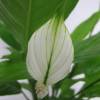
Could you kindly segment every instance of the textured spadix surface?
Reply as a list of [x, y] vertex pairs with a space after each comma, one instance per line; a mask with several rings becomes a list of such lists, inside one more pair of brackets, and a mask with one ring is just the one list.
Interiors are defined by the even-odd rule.
[[28, 45], [27, 62], [27, 67], [30, 74], [34, 79], [41, 83], [44, 83], [44, 81], [46, 85], [52, 85], [63, 79], [71, 70], [71, 66], [73, 58], [73, 47], [71, 39], [69, 34], [64, 24], [64, 22], [62, 18], [54, 17], [51, 19], [46, 23], [39, 29], [35, 32], [33, 34], [30, 40]]

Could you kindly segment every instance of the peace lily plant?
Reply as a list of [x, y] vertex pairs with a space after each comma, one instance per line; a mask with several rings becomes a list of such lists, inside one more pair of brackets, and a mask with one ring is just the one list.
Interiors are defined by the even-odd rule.
[[[100, 30], [93, 36], [92, 33], [95, 27], [100, 20], [100, 10], [95, 12], [88, 18], [76, 27], [73, 32], [69, 33], [66, 26], [65, 26], [64, 22], [68, 19], [69, 15], [71, 16], [76, 13], [71, 14], [77, 3], [83, 1], [81, 0], [0, 0], [0, 58], [0, 96], [10, 95], [17, 94], [22, 94], [24, 97], [20, 99], [23, 100], [24, 98], [27, 100], [83, 100], [84, 97], [88, 97], [89, 99], [92, 97], [100, 96]], [[72, 89], [78, 86], [77, 82], [84, 83], [82, 87], [77, 88], [81, 88], [78, 92]], [[23, 88], [27, 90], [32, 94], [32, 98], [29, 97], [26, 92]], [[6, 49], [9, 53], [2, 56]], [[7, 45], [2, 46], [2, 39]], [[81, 73], [84, 77], [80, 77]], [[92, 3], [97, 1], [93, 0]], [[26, 82], [22, 81], [25, 79]], [[90, 3], [88, 6], [90, 7]], [[80, 75], [77, 77], [75, 76]], [[79, 7], [81, 6], [76, 6]]]
[[33, 78], [37, 81], [35, 89], [36, 89], [36, 92], [39, 98], [41, 98], [45, 97], [48, 93], [48, 86], [52, 86], [58, 82], [66, 77], [70, 72], [72, 68], [71, 66], [73, 59], [74, 55], [73, 48], [72, 39], [71, 41], [70, 35], [64, 23], [64, 21], [63, 17], [60, 17], [56, 15], [52, 18], [35, 32], [33, 34], [29, 41], [28, 46], [27, 58], [26, 63], [27, 61], [27, 67], [28, 71]]

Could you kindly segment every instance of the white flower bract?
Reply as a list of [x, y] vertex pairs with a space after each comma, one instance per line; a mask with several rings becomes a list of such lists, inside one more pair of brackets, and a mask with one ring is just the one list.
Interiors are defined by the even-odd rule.
[[[46, 80], [46, 86], [53, 85], [67, 76], [68, 74], [71, 70], [71, 66], [73, 59], [74, 54], [73, 52], [73, 48], [72, 41], [69, 34], [67, 29], [66, 28], [62, 19], [59, 20], [55, 17], [51, 19], [35, 32], [33, 34], [29, 41], [28, 48], [27, 57], [26, 64], [27, 62], [27, 67], [28, 71], [33, 78], [39, 82], [44, 84], [44, 80], [45, 82]], [[42, 97], [44, 97], [40, 95], [40, 99]], [[47, 79], [45, 80], [45, 79], [47, 75]]]

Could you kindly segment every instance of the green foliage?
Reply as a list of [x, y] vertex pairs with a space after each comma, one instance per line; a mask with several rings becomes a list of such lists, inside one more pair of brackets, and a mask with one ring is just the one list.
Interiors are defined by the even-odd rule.
[[[21, 44], [21, 45], [24, 49], [28, 46], [26, 46], [30, 36], [31, 36], [33, 32], [37, 29], [48, 20], [50, 19], [60, 5], [61, 9], [63, 7], [61, 6], [63, 1], [59, 0], [20, 0], [22, 1], [18, 0], [0, 0], [0, 19], [4, 22], [11, 32], [13, 36], [17, 41], [17, 42]], [[72, 3], [72, 2], [73, 1], [67, 0], [68, 4], [65, 6], [67, 7], [66, 10], [66, 12], [65, 16], [68, 17], [68, 16], [76, 4], [78, 0], [77, 0]], [[71, 8], [69, 9], [67, 9], [67, 8]]]
[[17, 50], [20, 50], [21, 48], [20, 44], [19, 44], [8, 30], [4, 27], [2, 26], [4, 25], [0, 26], [0, 39], [1, 37], [3, 41], [4, 41], [9, 45]]
[[[48, 21], [53, 15], [63, 7], [63, 5], [62, 5], [64, 1], [58, 0], [0, 0], [0, 36], [9, 46], [10, 44], [11, 55], [7, 55], [2, 58], [8, 58], [8, 61], [0, 63], [0, 95], [5, 95], [16, 94], [21, 92], [21, 88], [19, 84], [15, 81], [17, 80], [22, 79], [29, 79], [31, 78], [28, 73], [26, 67], [26, 56], [27, 44], [30, 37], [34, 31], [38, 29], [41, 25]], [[58, 98], [54, 98], [56, 97], [48, 98], [48, 97], [44, 100], [66, 100], [66, 99], [70, 100], [75, 99], [75, 95], [71, 89], [70, 88], [71, 84], [72, 85], [79, 80], [75, 81], [74, 81], [70, 78], [78, 74], [84, 73], [86, 77], [83, 79], [86, 83], [83, 88], [78, 94], [79, 94], [79, 99], [77, 100], [81, 100], [81, 98], [85, 96], [90, 97], [99, 96], [100, 92], [100, 88], [99, 90], [100, 84], [100, 37], [100, 33], [97, 34], [86, 39], [84, 38], [87, 36], [92, 32], [96, 24], [100, 18], [100, 11], [96, 12], [85, 21], [80, 24], [72, 33], [72, 37], [75, 50], [75, 54], [74, 63], [75, 65], [73, 70], [69, 76], [70, 77], [67, 77], [54, 87], [55, 90], [61, 89], [62, 91], [62, 95]], [[71, 12], [74, 8], [78, 1], [79, 0], [66, 0], [66, 8], [64, 12], [65, 18], [69, 16]], [[1, 21], [2, 22], [4, 23], [2, 25]], [[14, 82], [11, 81], [13, 80]]]
[[90, 97], [88, 98], [95, 97], [99, 97], [100, 95], [100, 82], [98, 82], [92, 86], [83, 93], [84, 97]]
[[25, 79], [29, 78], [29, 77], [26, 67], [25, 59], [22, 57], [24, 57], [23, 54], [22, 54], [19, 52], [17, 52], [13, 51], [11, 55], [7, 55], [2, 58], [5, 58], [9, 60], [5, 62], [1, 62], [0, 65], [0, 74], [1, 72], [0, 76], [0, 80], [1, 82], [4, 81], [10, 81], [14, 80]]
[[62, 93], [60, 97], [63, 98], [70, 99], [70, 97], [74, 95], [74, 91], [70, 89], [70, 86], [73, 85], [74, 81], [70, 80], [72, 79], [67, 78], [65, 79], [64, 80], [61, 84], [61, 87], [60, 87], [62, 91]]
[[13, 82], [0, 83], [0, 96], [5, 95], [9, 95], [21, 93], [21, 87], [19, 83], [15, 81]]
[[72, 33], [72, 38], [74, 42], [77, 42], [84, 39], [90, 32], [90, 35], [92, 31], [97, 23], [100, 19], [100, 11], [96, 12], [90, 17], [85, 21], [83, 22], [79, 25], [78, 26]]
[[75, 52], [75, 62], [81, 62], [86, 61], [93, 58], [98, 57], [100, 56], [100, 52], [99, 54], [100, 50], [100, 33], [96, 34], [95, 36], [91, 36], [91, 37], [87, 39], [74, 44]]
[[21, 61], [17, 62], [4, 62], [0, 63], [0, 81], [8, 81], [15, 80], [24, 79], [28, 78], [27, 71], [25, 66], [26, 66], [24, 61]]

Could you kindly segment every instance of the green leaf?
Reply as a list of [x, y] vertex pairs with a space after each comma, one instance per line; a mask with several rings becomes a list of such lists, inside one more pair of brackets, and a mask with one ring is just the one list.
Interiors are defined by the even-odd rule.
[[16, 49], [16, 50], [20, 50], [21, 48], [20, 44], [16, 41], [12, 35], [5, 27], [1, 26], [0, 27], [0, 38], [2, 38], [2, 40], [3, 40], [10, 46]]
[[[55, 12], [58, 7], [59, 6], [63, 3], [62, 2], [61, 0], [0, 0], [0, 19], [3, 20], [6, 25], [9, 29], [16, 40], [23, 46], [27, 45], [27, 42], [29, 38], [36, 29], [37, 29], [48, 20], [53, 16]], [[66, 18], [75, 6], [78, 1], [79, 0], [67, 0], [68, 3], [66, 7], [67, 7], [66, 9]], [[70, 7], [70, 9], [67, 9], [68, 8]], [[72, 2], [73, 1], [75, 2]], [[62, 9], [62, 6], [61, 7]]]
[[97, 57], [89, 59], [88, 60], [83, 62], [77, 63], [74, 69], [74, 72], [72, 73], [77, 74], [85, 73], [87, 75], [93, 75], [93, 74], [98, 72], [99, 74], [100, 70], [100, 56], [98, 57]]
[[75, 84], [74, 83], [74, 81], [70, 79], [67, 78], [63, 80], [61, 84], [61, 88], [60, 86], [62, 93], [61, 91], [61, 96], [59, 97], [63, 98], [70, 99], [70, 96], [71, 98], [74, 94], [74, 91], [70, 89], [71, 85]]
[[75, 53], [75, 57], [74, 62], [77, 63], [86, 61], [93, 58], [98, 57], [100, 56], [100, 33], [99, 33], [94, 36], [90, 37], [90, 38], [79, 42], [74, 44]]
[[90, 98], [95, 97], [99, 97], [100, 95], [100, 82], [99, 82], [95, 84], [86, 90], [83, 94], [84, 97], [89, 97]]
[[99, 11], [95, 13], [89, 18], [85, 21], [80, 24], [72, 33], [72, 37], [73, 41], [77, 42], [84, 39], [91, 31], [92, 33], [92, 31], [96, 24], [100, 19], [100, 11]]
[[9, 49], [11, 52], [11, 54], [3, 56], [2, 59], [8, 59], [6, 61], [2, 62], [0, 62], [0, 82], [10, 81], [15, 80], [26, 79], [31, 78], [28, 73], [26, 66], [26, 59], [24, 54], [23, 53], [23, 52], [16, 51], [16, 50], [11, 48]]
[[19, 83], [14, 81], [15, 82], [12, 82], [0, 83], [0, 96], [4, 95], [8, 95], [17, 94], [21, 92], [21, 87]]
[[81, 94], [81, 96], [83, 96], [85, 92], [85, 91], [89, 91], [87, 90], [94, 85], [94, 83], [98, 82], [99, 79], [100, 81], [100, 33], [96, 34], [96, 35], [91, 37], [88, 39], [82, 41], [78, 43], [76, 43], [75, 48], [75, 55], [76, 53], [75, 60], [75, 64], [74, 69], [72, 75], [72, 76], [84, 73], [86, 77], [83, 79], [86, 83], [85, 85], [79, 94]]
[[[65, 12], [65, 18], [67, 18], [75, 7], [79, 0], [66, 0], [66, 4], [65, 7], [66, 5], [65, 9], [66, 7]], [[62, 4], [62, 6], [63, 6], [63, 5]]]
[[83, 79], [86, 83], [83, 89], [86, 88], [88, 87], [86, 86], [88, 86], [94, 82], [100, 79], [100, 56], [98, 57], [92, 58], [86, 61], [78, 63], [75, 65], [74, 69], [72, 75], [73, 73], [73, 77], [74, 75], [83, 74], [84, 73], [85, 74], [85, 78]]
[[0, 79], [1, 83], [3, 81], [9, 81], [14, 80], [25, 79], [30, 78], [27, 71], [25, 61], [21, 60], [10, 60], [12, 61], [5, 62], [1, 62], [0, 65]]
[[70, 100], [72, 96], [74, 99], [74, 92], [75, 91], [71, 90], [71, 86], [75, 83], [76, 83], [76, 81], [71, 79], [70, 76], [68, 76], [56, 84], [54, 86], [54, 90], [59, 91], [57, 90], [61, 89], [61, 93], [59, 99], [56, 100]]
[[[89, 90], [92, 90], [93, 89], [94, 90], [93, 88], [94, 88], [94, 86], [98, 83], [100, 83], [100, 72], [99, 71], [95, 73], [94, 73], [91, 75], [91, 72], [90, 75], [87, 75], [86, 78], [84, 80], [86, 82], [83, 88], [83, 87], [80, 92], [77, 93], [77, 95], [79, 95], [79, 97], [78, 98], [81, 98], [84, 97], [86, 93], [89, 92]], [[94, 94], [96, 96], [95, 93], [90, 94], [93, 96]], [[100, 92], [95, 90], [96, 94], [97, 94], [97, 92]], [[100, 84], [99, 85], [98, 87], [100, 86]], [[88, 97], [89, 95], [87, 94], [88, 96], [87, 97]], [[96, 89], [96, 88], [95, 88]]]

